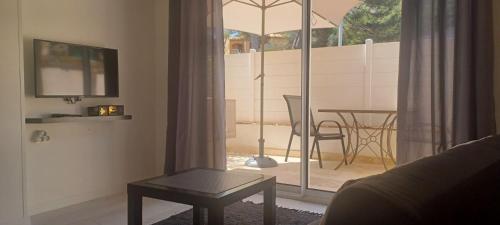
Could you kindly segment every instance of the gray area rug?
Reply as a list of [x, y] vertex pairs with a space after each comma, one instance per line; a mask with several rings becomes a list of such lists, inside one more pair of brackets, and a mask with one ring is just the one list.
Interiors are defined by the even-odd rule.
[[[229, 206], [225, 207], [225, 225], [259, 225], [263, 224], [263, 204], [256, 204], [249, 202], [237, 202]], [[321, 215], [297, 210], [277, 207], [276, 213], [277, 217], [277, 225], [306, 225], [321, 218]], [[193, 210], [189, 210], [173, 216], [167, 219], [154, 224], [155, 225], [192, 225]]]

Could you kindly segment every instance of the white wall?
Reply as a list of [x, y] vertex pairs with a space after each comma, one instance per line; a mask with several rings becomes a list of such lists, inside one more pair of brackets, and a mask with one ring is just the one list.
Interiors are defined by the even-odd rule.
[[[156, 51], [155, 41], [165, 37], [165, 31], [154, 32], [162, 23], [155, 23], [155, 19], [162, 19], [166, 16], [155, 17], [155, 13], [162, 12], [157, 6], [166, 7], [160, 1], [146, 0], [84, 0], [22, 0], [22, 7], [26, 92], [26, 115], [37, 116], [53, 113], [83, 113], [86, 107], [101, 104], [124, 104], [126, 113], [134, 115], [132, 121], [98, 122], [27, 125], [26, 145], [27, 205], [30, 215], [108, 195], [125, 191], [127, 182], [157, 174], [156, 158], [159, 153], [158, 131], [162, 128], [157, 125], [157, 121], [164, 121], [154, 103], [161, 100], [155, 96], [165, 93], [156, 82], [162, 80], [161, 73], [165, 68], [156, 64], [164, 54]], [[106, 98], [86, 99], [75, 105], [68, 105], [60, 99], [44, 99], [34, 98], [32, 38], [44, 39], [119, 49], [120, 98]], [[49, 143], [33, 144], [29, 139], [32, 132], [39, 129], [46, 130], [51, 138]], [[160, 48], [165, 51], [165, 45]]]
[[18, 2], [17, 0], [1, 0], [0, 5], [0, 75], [1, 79], [0, 84], [0, 158], [0, 225], [15, 225], [22, 224], [23, 212], [23, 199], [22, 192], [23, 188], [22, 179], [22, 104], [21, 96], [22, 92], [21, 82], [20, 59], [20, 48]]
[[167, 106], [168, 58], [168, 45], [169, 1], [167, 0], [154, 0], [155, 16], [155, 74], [156, 78], [155, 80], [156, 84], [155, 88], [156, 104], [155, 108], [156, 110], [156, 169], [158, 175], [163, 173], [164, 168], [166, 139], [167, 121]]

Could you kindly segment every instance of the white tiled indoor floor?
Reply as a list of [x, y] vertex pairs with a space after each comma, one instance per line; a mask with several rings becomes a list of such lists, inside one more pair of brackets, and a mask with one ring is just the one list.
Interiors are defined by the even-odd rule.
[[[105, 198], [99, 199], [41, 214], [32, 216], [32, 225], [127, 225], [127, 200], [126, 195], [118, 195]], [[150, 225], [182, 212], [190, 209], [191, 206], [169, 202], [144, 198], [143, 205], [143, 224]], [[326, 206], [312, 203], [308, 203], [289, 199], [277, 198], [276, 202], [277, 206], [316, 213], [322, 213], [326, 210]], [[258, 194], [245, 199], [244, 201], [250, 201], [256, 203], [262, 203], [262, 196]]]

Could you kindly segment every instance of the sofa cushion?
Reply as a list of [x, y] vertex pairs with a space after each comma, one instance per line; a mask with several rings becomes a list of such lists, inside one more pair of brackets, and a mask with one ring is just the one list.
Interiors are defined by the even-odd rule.
[[347, 184], [335, 195], [323, 218], [322, 224], [335, 225], [371, 225], [422, 224], [500, 224], [498, 218], [500, 214], [500, 136], [494, 136], [457, 146], [439, 155], [425, 158], [396, 168], [381, 174], [361, 179]]

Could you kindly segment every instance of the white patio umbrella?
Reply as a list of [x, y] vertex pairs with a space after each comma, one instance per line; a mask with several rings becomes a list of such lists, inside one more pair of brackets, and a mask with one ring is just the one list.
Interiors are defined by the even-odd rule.
[[[248, 166], [264, 168], [277, 166], [277, 162], [270, 158], [264, 156], [264, 139], [263, 134], [264, 100], [264, 39], [265, 35], [287, 31], [298, 30], [302, 28], [302, 0], [222, 0], [224, 7], [223, 13], [225, 29], [237, 30], [260, 35], [261, 53], [261, 71], [259, 75], [256, 79], [260, 79], [260, 128], [259, 149], [259, 156], [250, 159], [245, 163]], [[358, 4], [360, 0], [312, 0], [313, 12], [311, 20], [311, 28], [325, 28], [334, 27], [340, 24], [345, 14]]]

